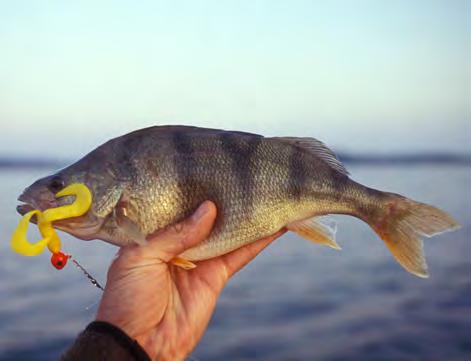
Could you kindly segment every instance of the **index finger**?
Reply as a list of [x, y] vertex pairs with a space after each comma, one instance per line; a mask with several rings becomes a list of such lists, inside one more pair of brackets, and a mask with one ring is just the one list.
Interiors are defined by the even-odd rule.
[[158, 254], [163, 261], [167, 262], [185, 251], [185, 250], [194, 246], [208, 237], [211, 231], [215, 221], [217, 212], [215, 204], [211, 201], [204, 201], [199, 207], [192, 216], [177, 224], [169, 227], [156, 234], [149, 237], [149, 242], [147, 246], [152, 251]]

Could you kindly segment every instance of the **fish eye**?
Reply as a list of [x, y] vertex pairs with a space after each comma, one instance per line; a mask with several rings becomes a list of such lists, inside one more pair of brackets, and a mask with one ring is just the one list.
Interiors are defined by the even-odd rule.
[[58, 176], [56, 176], [52, 178], [48, 186], [48, 188], [51, 192], [56, 193], [63, 189], [65, 185], [63, 180]]

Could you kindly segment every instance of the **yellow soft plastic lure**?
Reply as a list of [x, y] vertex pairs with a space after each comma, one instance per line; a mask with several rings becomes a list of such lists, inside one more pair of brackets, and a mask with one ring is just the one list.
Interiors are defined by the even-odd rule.
[[[75, 183], [68, 186], [56, 194], [55, 197], [72, 196], [76, 197], [73, 203], [59, 207], [48, 209], [43, 212], [36, 210], [31, 211], [24, 215], [20, 221], [18, 226], [14, 232], [11, 239], [11, 246], [14, 251], [25, 256], [35, 256], [40, 254], [44, 249], [47, 246], [53, 255], [62, 255], [60, 251], [61, 245], [60, 240], [55, 230], [52, 226], [52, 222], [54, 221], [81, 216], [89, 210], [92, 203], [92, 195], [87, 186], [81, 183]], [[42, 239], [35, 243], [31, 243], [27, 240], [26, 235], [30, 220], [35, 214], [37, 217], [37, 223]], [[63, 263], [61, 268], [66, 264]]]

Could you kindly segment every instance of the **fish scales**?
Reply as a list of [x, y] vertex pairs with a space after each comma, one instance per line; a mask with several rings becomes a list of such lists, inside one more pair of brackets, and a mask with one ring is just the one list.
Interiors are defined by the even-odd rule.
[[205, 200], [213, 200], [218, 210], [215, 225], [208, 239], [179, 255], [189, 261], [198, 261], [222, 255], [258, 239], [275, 233], [284, 227], [314, 242], [338, 248], [331, 231], [319, 222], [317, 217], [329, 214], [343, 214], [355, 216], [368, 223], [386, 244], [398, 261], [409, 271], [424, 278], [428, 273], [422, 250], [422, 237], [457, 228], [458, 224], [446, 213], [436, 208], [399, 195], [368, 188], [350, 179], [346, 170], [331, 150], [318, 140], [311, 138], [277, 137], [271, 138], [249, 133], [181, 126], [162, 126], [143, 129], [111, 140], [96, 149], [77, 162], [53, 175], [40, 179], [28, 188], [19, 199], [27, 204], [18, 208], [21, 213], [31, 206], [41, 209], [65, 201], [56, 199], [50, 189], [51, 179], [59, 179], [66, 185], [75, 182], [85, 183], [92, 191], [94, 200], [91, 211], [71, 223], [64, 220], [53, 225], [83, 239], [100, 239], [121, 246], [133, 243], [145, 243], [146, 236], [186, 218]]
[[[300, 201], [300, 186], [289, 177], [293, 170], [289, 168], [291, 154], [301, 152], [294, 147], [264, 140], [261, 136], [246, 135], [240, 136], [225, 131], [209, 137], [192, 137], [185, 132], [175, 131], [170, 137], [166, 137], [159, 142], [169, 143], [158, 151], [157, 164], [166, 164], [165, 158], [172, 161], [174, 170], [160, 168], [158, 172], [160, 178], [177, 179], [177, 187], [165, 185], [165, 189], [152, 189], [151, 183], [159, 183], [148, 173], [147, 158], [150, 152], [140, 148], [149, 146], [155, 149], [154, 143], [137, 142], [135, 148], [118, 147], [130, 153], [135, 161], [138, 177], [130, 193], [134, 195], [131, 204], [141, 204], [141, 215], [147, 218], [143, 221], [130, 214], [130, 218], [145, 225], [144, 232], [149, 233], [153, 230], [161, 228], [163, 224], [157, 224], [155, 220], [160, 219], [160, 223], [169, 224], [168, 217], [161, 217], [170, 210], [162, 208], [153, 198], [153, 194], [162, 194], [163, 199], [173, 199], [173, 223], [188, 216], [204, 199], [213, 199], [218, 206], [219, 214], [213, 234], [200, 248], [201, 253], [190, 257], [210, 257], [212, 252], [224, 252], [251, 241], [251, 236], [255, 234], [263, 236], [273, 233], [283, 226], [278, 219], [272, 219], [268, 214], [282, 218], [288, 215], [287, 209], [279, 213], [278, 208], [287, 198], [294, 197]], [[299, 160], [295, 165], [296, 173], [307, 173], [307, 167]], [[297, 195], [289, 191], [292, 186], [297, 186]], [[136, 198], [135, 194], [145, 194], [141, 199]], [[258, 217], [252, 218], [254, 211]]]
[[[179, 182], [184, 190], [181, 198], [186, 208], [181, 215], [182, 219], [193, 211], [197, 205], [206, 199], [213, 199], [218, 206], [218, 216], [213, 234], [201, 247], [197, 255], [186, 254], [191, 259], [195, 257], [205, 257], [204, 253], [208, 253], [208, 257], [215, 252], [225, 252], [229, 249], [237, 248], [243, 242], [266, 228], [267, 235], [276, 231], [279, 225], [268, 225], [261, 222], [254, 224], [253, 219], [259, 219], [253, 215], [260, 207], [264, 209], [263, 199], [270, 195], [274, 195], [281, 185], [271, 181], [283, 179], [276, 176], [277, 168], [273, 169], [273, 176], [267, 177], [254, 177], [259, 174], [263, 174], [263, 165], [271, 163], [256, 161], [268, 154], [262, 145], [260, 137], [245, 137], [239, 140], [230, 134], [222, 134], [212, 140], [196, 140], [194, 147], [195, 151], [191, 153], [192, 161], [195, 165], [184, 180]], [[181, 153], [176, 162], [177, 168], [189, 169], [187, 162], [187, 153]]]

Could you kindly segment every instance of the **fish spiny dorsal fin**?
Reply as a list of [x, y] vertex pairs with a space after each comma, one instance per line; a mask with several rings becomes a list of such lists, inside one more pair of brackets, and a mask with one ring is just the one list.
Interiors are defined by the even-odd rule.
[[337, 250], [340, 250], [341, 248], [335, 240], [335, 236], [337, 227], [335, 221], [328, 219], [327, 221], [326, 217], [315, 217], [307, 219], [290, 223], [286, 227], [288, 230], [298, 234], [298, 235], [315, 243], [325, 245]]
[[349, 173], [341, 162], [336, 156], [335, 153], [322, 142], [314, 138], [292, 137], [276, 137], [275, 139], [285, 142], [289, 143], [310, 153], [318, 157], [324, 161], [328, 165], [339, 172], [344, 175], [349, 175]]

